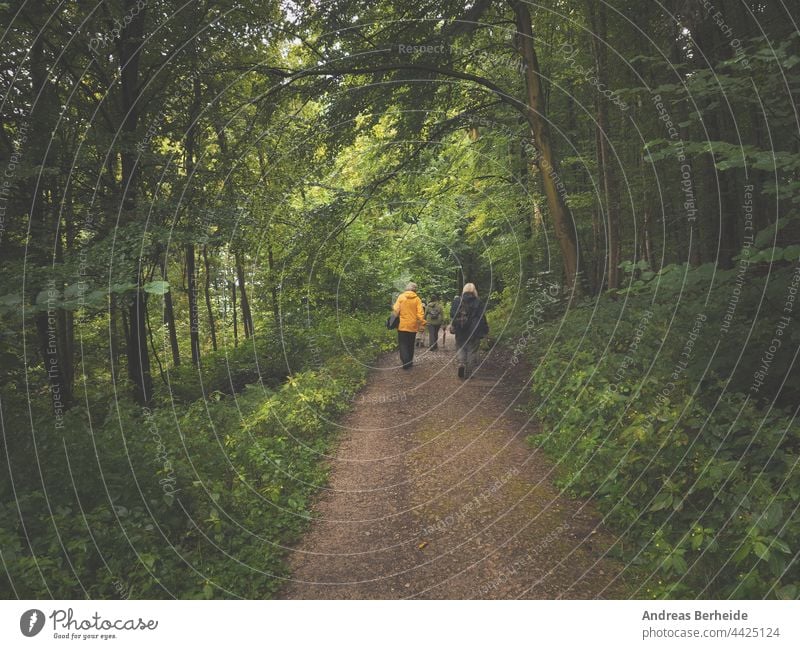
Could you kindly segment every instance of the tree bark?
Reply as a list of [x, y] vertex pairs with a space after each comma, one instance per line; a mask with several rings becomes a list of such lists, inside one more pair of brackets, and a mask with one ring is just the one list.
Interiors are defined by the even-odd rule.
[[192, 362], [197, 368], [200, 364], [199, 313], [197, 297], [197, 280], [195, 262], [195, 249], [193, 244], [187, 244], [185, 249], [186, 263], [188, 303], [189, 307], [190, 335], [190, 342]]
[[[121, 167], [120, 200], [123, 216], [122, 221], [126, 224], [136, 220], [136, 204], [138, 184], [137, 169], [137, 154], [131, 143], [135, 140], [139, 117], [140, 81], [139, 77], [140, 55], [142, 46], [146, 8], [139, 9], [135, 0], [125, 0], [124, 7], [126, 14], [134, 16], [123, 28], [117, 47], [120, 75], [120, 102], [122, 118], [121, 130], [123, 134], [120, 152]], [[152, 398], [152, 377], [146, 335], [146, 296], [141, 286], [142, 279], [138, 263], [133, 279], [137, 286], [129, 308], [129, 324], [126, 351], [128, 359], [128, 375], [134, 387], [134, 399], [141, 405], [149, 404]]]
[[117, 381], [117, 373], [119, 365], [120, 353], [120, 347], [118, 325], [118, 314], [119, 310], [116, 296], [112, 293], [109, 297], [109, 331], [110, 341], [109, 341], [111, 361], [111, 380], [115, 385]]
[[[164, 296], [164, 308], [163, 323], [167, 326], [173, 363], [176, 368], [180, 365], [180, 353], [177, 336], [172, 295], [172, 288]], [[166, 251], [162, 255], [160, 263], [162, 280], [168, 281]]]
[[230, 285], [232, 300], [232, 319], [233, 323], [234, 345], [236, 348], [238, 345], [238, 333], [237, 310], [236, 306], [237, 300], [236, 282], [231, 280]]
[[217, 344], [215, 320], [210, 295], [210, 286], [211, 282], [210, 265], [207, 253], [207, 246], [202, 246], [202, 253], [204, 264], [205, 275], [204, 279], [205, 295], [205, 300], [209, 323], [209, 329], [211, 337], [213, 351], [217, 351]]
[[153, 389], [149, 355], [147, 346], [146, 325], [146, 293], [140, 288], [135, 291], [129, 309], [129, 318], [128, 337], [126, 349], [129, 371], [129, 376], [133, 384], [135, 401], [141, 405], [147, 405], [152, 401]]
[[243, 265], [241, 258], [241, 253], [236, 252], [235, 257], [236, 271], [241, 297], [241, 308], [245, 337], [248, 338], [253, 335], [253, 322], [250, 308], [245, 285], [245, 275]]
[[280, 323], [280, 309], [277, 289], [274, 276], [275, 268], [274, 256], [271, 242], [268, 241], [267, 245], [268, 255], [268, 268], [270, 272], [270, 286], [274, 322], [276, 326]]
[[614, 164], [611, 158], [609, 142], [609, 123], [607, 102], [599, 90], [600, 86], [608, 88], [607, 61], [606, 43], [607, 39], [607, 22], [605, 1], [587, 0], [587, 7], [592, 35], [592, 46], [598, 83], [598, 90], [595, 95], [597, 142], [597, 156], [600, 184], [600, 188], [603, 194], [606, 230], [607, 289], [615, 289], [619, 288], [620, 232], [618, 208], [614, 199], [615, 192]]
[[538, 61], [534, 47], [530, 13], [527, 4], [520, 0], [510, 0], [515, 13], [518, 45], [522, 54], [527, 105], [526, 117], [538, 151], [536, 163], [541, 172], [543, 186], [555, 232], [562, 255], [566, 289], [582, 292], [578, 275], [583, 269], [574, 221], [565, 200], [565, 187], [559, 172], [558, 162], [550, 140], [549, 131], [544, 110], [540, 71]]
[[[64, 280], [56, 271], [57, 265], [64, 261], [59, 212], [51, 196], [61, 194], [43, 172], [22, 180], [21, 186], [29, 203], [30, 244], [29, 249], [30, 259], [43, 269], [50, 269], [46, 279], [32, 282], [30, 287], [36, 299], [42, 292], [47, 296], [46, 303], [36, 305], [40, 309], [33, 319], [42, 354], [43, 368], [51, 390], [51, 406], [57, 417], [70, 407], [72, 400], [73, 376], [72, 341], [67, 312], [57, 306], [64, 288]], [[39, 166], [43, 171], [57, 154], [57, 144], [50, 139], [57, 117], [58, 96], [50, 79], [45, 54], [44, 31], [39, 31], [31, 47], [31, 61], [30, 78], [35, 101], [31, 107], [29, 118], [35, 125], [29, 137], [27, 153], [34, 167]]]

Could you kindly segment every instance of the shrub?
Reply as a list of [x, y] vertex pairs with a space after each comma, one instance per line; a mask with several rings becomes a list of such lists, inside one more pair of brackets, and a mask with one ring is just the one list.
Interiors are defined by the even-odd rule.
[[[578, 496], [595, 498], [607, 524], [620, 536], [614, 550], [638, 575], [637, 597], [796, 597], [800, 592], [800, 569], [795, 559], [800, 527], [796, 504], [800, 495], [800, 485], [795, 464], [800, 456], [800, 431], [793, 417], [793, 395], [786, 390], [765, 391], [776, 401], [767, 403], [750, 390], [754, 369], [769, 343], [776, 318], [764, 318], [757, 331], [750, 331], [762, 292], [776, 300], [788, 291], [789, 271], [775, 271], [767, 288], [754, 284], [744, 288], [729, 332], [721, 334], [721, 315], [731, 292], [733, 274], [728, 273], [707, 305], [708, 269], [690, 270], [676, 266], [661, 273], [658, 284], [640, 280], [632, 289], [591, 302], [542, 327], [538, 344], [527, 349], [534, 366], [531, 411], [542, 423], [542, 433], [529, 439], [555, 459], [560, 470], [559, 484]], [[792, 355], [773, 361], [769, 377], [771, 386], [793, 381]], [[786, 333], [784, 343], [797, 349], [797, 332]]]
[[14, 439], [11, 452], [12, 479], [0, 481], [0, 533], [5, 571], [0, 578], [0, 595], [27, 598], [151, 598], [268, 597], [276, 592], [286, 571], [285, 549], [309, 523], [311, 499], [327, 478], [323, 459], [336, 440], [336, 419], [345, 411], [366, 379], [366, 363], [386, 347], [387, 333], [373, 317], [348, 322], [339, 329], [340, 341], [320, 343], [321, 367], [297, 370], [281, 385], [270, 388], [254, 383], [237, 392], [206, 391], [206, 397], [187, 405], [178, 402], [149, 410], [122, 399], [87, 412], [76, 409], [66, 415], [63, 428], [55, 429], [52, 419], [43, 415], [34, 421], [35, 437]]

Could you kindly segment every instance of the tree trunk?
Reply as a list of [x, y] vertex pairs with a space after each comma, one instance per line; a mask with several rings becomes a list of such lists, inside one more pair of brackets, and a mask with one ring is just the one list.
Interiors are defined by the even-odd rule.
[[190, 329], [190, 342], [192, 362], [194, 366], [199, 367], [200, 363], [199, 317], [199, 312], [197, 298], [197, 280], [195, 264], [195, 250], [193, 244], [187, 244], [185, 249], [186, 259], [187, 287], [189, 311]]
[[602, 221], [600, 211], [603, 205], [595, 205], [592, 211], [592, 232], [593, 238], [592, 242], [593, 250], [592, 282], [597, 291], [601, 291], [603, 286], [604, 266], [607, 259], [604, 253], [603, 244], [601, 243], [604, 239], [602, 232]]
[[117, 372], [119, 364], [120, 350], [118, 324], [118, 308], [116, 296], [112, 293], [109, 297], [109, 325], [111, 364], [111, 380], [115, 385], [117, 381]]
[[[140, 110], [138, 104], [140, 93], [139, 67], [143, 37], [146, 8], [138, 9], [137, 0], [125, 0], [124, 7], [126, 14], [132, 15], [130, 22], [122, 28], [120, 37], [117, 42], [117, 48], [120, 76], [120, 104], [122, 119], [121, 129], [122, 133], [120, 154], [121, 166], [120, 200], [123, 216], [121, 220], [125, 225], [136, 220], [136, 204], [138, 184], [136, 169], [138, 155], [131, 143], [135, 142]], [[152, 396], [152, 380], [146, 333], [146, 296], [141, 287], [142, 278], [138, 266], [132, 279], [138, 285], [129, 307], [129, 323], [126, 350], [128, 361], [128, 374], [134, 388], [134, 398], [141, 406], [150, 403]]]
[[[711, 232], [712, 236], [707, 239], [709, 257], [715, 259], [721, 268], [729, 269], [733, 267], [733, 256], [739, 251], [739, 237], [737, 223], [740, 210], [734, 199], [737, 193], [736, 171], [721, 171], [716, 168], [714, 153], [703, 155], [703, 174], [706, 180], [706, 195], [712, 196], [712, 203], [716, 208], [716, 222], [712, 222]], [[698, 8], [698, 14], [705, 17], [694, 22], [691, 31], [698, 50], [697, 63], [702, 69], [708, 67], [711, 71], [715, 70], [719, 62], [729, 58], [732, 52], [728, 40], [721, 37], [720, 29], [713, 19]], [[729, 119], [722, 107], [706, 112], [704, 136], [711, 142], [717, 141], [736, 142], [739, 138], [734, 136]], [[724, 3], [720, 0], [721, 11]]]
[[212, 346], [213, 350], [217, 352], [217, 344], [215, 320], [210, 295], [210, 286], [211, 282], [210, 265], [207, 254], [207, 246], [202, 246], [202, 253], [204, 264], [205, 275], [204, 279], [205, 295], [205, 301], [207, 309]]
[[[43, 368], [51, 390], [51, 406], [58, 421], [72, 401], [73, 376], [72, 343], [66, 312], [57, 306], [64, 288], [64, 280], [56, 273], [56, 264], [63, 263], [63, 254], [59, 210], [55, 205], [52, 197], [61, 193], [45, 174], [36, 174], [21, 180], [20, 187], [29, 202], [29, 260], [44, 269], [51, 268], [47, 276], [30, 284], [34, 298], [43, 292], [47, 295], [47, 302], [33, 319], [42, 354]], [[44, 32], [34, 28], [38, 33], [31, 47], [31, 67], [30, 74], [33, 93], [37, 99], [31, 108], [29, 119], [37, 126], [30, 132], [26, 155], [30, 157], [33, 168], [54, 165], [53, 158], [57, 157], [58, 143], [50, 137], [57, 120], [58, 96], [50, 79], [45, 54]]]
[[618, 208], [614, 201], [615, 189], [614, 168], [610, 153], [608, 107], [605, 99], [599, 90], [600, 86], [608, 88], [607, 73], [607, 53], [606, 49], [607, 33], [606, 9], [604, 1], [586, 0], [592, 34], [592, 46], [598, 83], [598, 91], [595, 96], [597, 141], [597, 156], [600, 184], [600, 190], [604, 197], [604, 206], [606, 226], [606, 253], [608, 280], [607, 285], [608, 289], [617, 289], [619, 285], [620, 244]]
[[149, 355], [147, 346], [146, 325], [146, 294], [141, 288], [137, 288], [129, 307], [129, 323], [126, 350], [128, 362], [129, 377], [133, 383], [135, 401], [141, 405], [147, 405], [152, 401], [153, 390]]
[[275, 269], [274, 257], [271, 242], [268, 241], [267, 247], [268, 251], [268, 266], [270, 273], [271, 296], [274, 321], [276, 327], [280, 322], [280, 310], [277, 287], [276, 288], [274, 275]]
[[70, 359], [64, 347], [62, 316], [64, 311], [58, 308], [38, 313], [35, 319], [44, 369], [50, 385], [51, 397], [51, 405], [54, 412], [60, 415], [72, 405], [73, 395]]
[[236, 348], [238, 345], [238, 334], [237, 311], [236, 307], [237, 299], [236, 282], [231, 280], [230, 284], [232, 299], [232, 319], [233, 323], [234, 345]]
[[245, 277], [243, 265], [241, 258], [241, 253], [235, 252], [235, 259], [237, 278], [241, 295], [241, 305], [242, 317], [244, 328], [245, 337], [248, 338], [253, 335], [253, 322], [246, 291], [245, 282]]
[[[180, 354], [177, 335], [172, 295], [172, 288], [164, 296], [164, 308], [163, 323], [167, 326], [173, 362], [174, 367], [180, 366]], [[163, 281], [168, 281], [166, 251], [165, 251], [161, 259], [161, 276]]]
[[571, 213], [565, 201], [565, 187], [560, 175], [557, 160], [550, 141], [549, 131], [545, 115], [539, 66], [534, 46], [530, 15], [527, 4], [520, 0], [510, 0], [515, 13], [518, 45], [522, 54], [526, 90], [527, 120], [538, 151], [536, 163], [541, 172], [543, 186], [555, 232], [563, 258], [566, 289], [582, 292], [578, 274], [583, 271], [577, 239], [577, 235]]

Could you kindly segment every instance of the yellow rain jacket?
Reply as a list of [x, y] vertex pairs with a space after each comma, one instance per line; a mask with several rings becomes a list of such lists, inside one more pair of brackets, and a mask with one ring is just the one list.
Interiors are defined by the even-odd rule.
[[399, 314], [399, 318], [398, 330], [408, 332], [418, 332], [425, 324], [424, 314], [421, 300], [414, 291], [404, 291], [398, 298], [393, 307], [393, 312]]

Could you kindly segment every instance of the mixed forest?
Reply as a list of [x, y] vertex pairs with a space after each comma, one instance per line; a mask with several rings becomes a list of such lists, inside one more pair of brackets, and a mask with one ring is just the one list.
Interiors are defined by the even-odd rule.
[[276, 596], [286, 573], [286, 552], [307, 527], [337, 436], [336, 422], [353, 404], [373, 362], [396, 344], [383, 324], [394, 299], [409, 280], [450, 300], [470, 280], [489, 304], [490, 340], [530, 375], [527, 409], [542, 431], [529, 439], [558, 465], [557, 487], [593, 502], [619, 540], [613, 551], [649, 598], [800, 598], [800, 371], [800, 31], [796, 6], [764, 0], [471, 0], [193, 0], [102, 0], [96, 3], [8, 0], [1, 2], [0, 223], [0, 596], [26, 598], [259, 598]]

